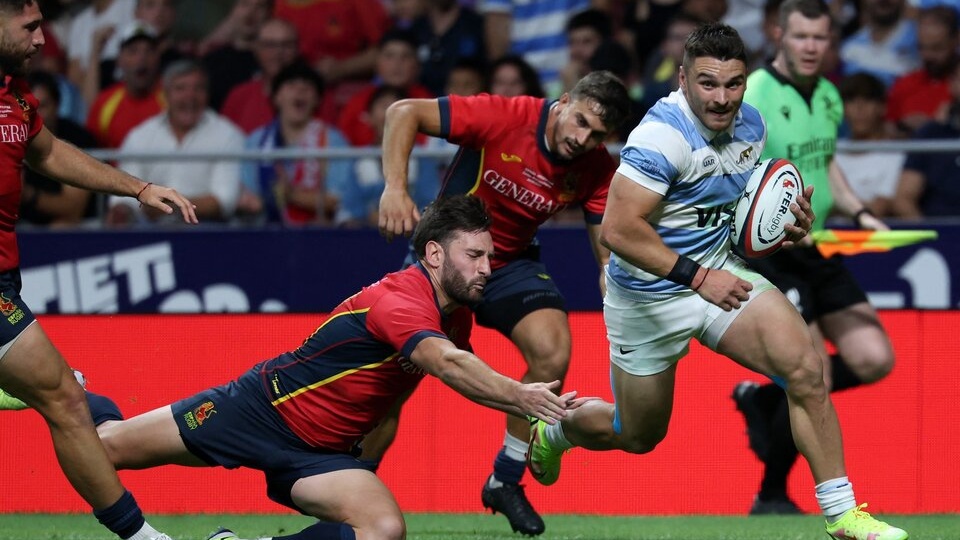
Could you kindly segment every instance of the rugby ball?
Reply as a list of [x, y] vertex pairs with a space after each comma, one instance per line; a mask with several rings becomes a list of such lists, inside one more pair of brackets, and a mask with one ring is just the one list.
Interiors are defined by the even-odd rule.
[[747, 182], [745, 191], [737, 203], [731, 225], [731, 239], [737, 252], [748, 258], [760, 258], [768, 256], [777, 251], [786, 239], [785, 225], [797, 222], [789, 208], [803, 192], [803, 184], [800, 174], [792, 162], [781, 158], [771, 158], [758, 163]]

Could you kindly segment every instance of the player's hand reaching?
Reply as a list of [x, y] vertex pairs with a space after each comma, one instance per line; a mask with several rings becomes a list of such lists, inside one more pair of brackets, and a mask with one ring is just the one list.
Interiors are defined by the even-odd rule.
[[381, 235], [390, 241], [396, 236], [401, 235], [409, 237], [420, 219], [420, 214], [414, 202], [406, 191], [386, 186], [380, 200], [378, 224]]
[[565, 417], [568, 409], [575, 408], [583, 403], [576, 399], [577, 391], [571, 391], [558, 396], [553, 392], [561, 387], [559, 379], [549, 383], [540, 382], [521, 384], [517, 394], [515, 405], [519, 407], [525, 416], [534, 417], [551, 424], [555, 423]]
[[[704, 268], [699, 271], [694, 283], [702, 279], [699, 283], [696, 287], [696, 292], [706, 300], [716, 305], [725, 311], [741, 308], [741, 303], [749, 299], [749, 293], [753, 287], [751, 283], [740, 278], [728, 271], [721, 269], [708, 269]], [[702, 278], [698, 274], [703, 274]]]
[[151, 208], [168, 215], [174, 212], [171, 204], [179, 208], [185, 222], [195, 224], [199, 222], [195, 212], [196, 206], [184, 196], [172, 188], [151, 183], [147, 183], [140, 190], [135, 199], [144, 207]]
[[802, 247], [807, 247], [813, 244], [812, 238], [809, 237], [809, 233], [815, 220], [815, 215], [812, 209], [811, 200], [814, 190], [814, 186], [807, 186], [802, 195], [798, 197], [796, 202], [789, 207], [796, 219], [796, 224], [787, 224], [784, 228], [787, 236], [781, 248]]

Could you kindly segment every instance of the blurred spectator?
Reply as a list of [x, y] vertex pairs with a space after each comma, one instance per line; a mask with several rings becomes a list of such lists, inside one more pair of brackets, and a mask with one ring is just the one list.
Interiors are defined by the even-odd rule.
[[[346, 186], [336, 217], [336, 224], [346, 227], [377, 227], [379, 201], [385, 185], [380, 157], [372, 157], [355, 160], [355, 181]], [[439, 180], [436, 160], [411, 157], [408, 170], [409, 188], [413, 200], [418, 208], [422, 209], [436, 198], [439, 191]], [[379, 147], [382, 142], [387, 107], [393, 103], [408, 97], [403, 88], [385, 85], [376, 88], [370, 97], [367, 115], [375, 138], [370, 142], [371, 146]]]
[[326, 91], [320, 117], [329, 122], [335, 122], [340, 110], [360, 87], [367, 82], [374, 72], [379, 42], [390, 25], [390, 19], [380, 0], [276, 0], [275, 16], [289, 21], [297, 27], [301, 38], [300, 49], [306, 59], [321, 75], [325, 81]]
[[763, 31], [766, 7], [770, 2], [766, 0], [729, 0], [726, 12], [723, 16], [723, 22], [735, 28], [738, 32], [747, 48], [748, 56], [748, 67], [755, 64], [758, 58], [765, 58], [768, 52], [766, 48], [766, 37]]
[[517, 55], [508, 54], [493, 62], [488, 69], [488, 79], [491, 94], [500, 95], [510, 97], [525, 95], [541, 98], [546, 97], [540, 81], [539, 75], [533, 67], [521, 57]]
[[[181, 60], [169, 65], [163, 76], [163, 90], [168, 106], [167, 111], [151, 118], [131, 131], [124, 141], [121, 150], [125, 152], [158, 152], [181, 153], [225, 151], [243, 151], [244, 135], [229, 121], [208, 108], [206, 77], [200, 64], [192, 60]], [[162, 160], [130, 160], [119, 163], [123, 170], [175, 189], [190, 199], [196, 206], [196, 215], [202, 222], [223, 221], [232, 216], [240, 191], [240, 165], [236, 159], [210, 160], [179, 160], [169, 158]], [[168, 216], [150, 207], [138, 208], [136, 200], [129, 197], [111, 197], [107, 220], [110, 225], [128, 225], [141, 222], [170, 224], [183, 222], [176, 215]]]
[[[345, 185], [354, 182], [352, 160], [338, 159], [291, 159], [287, 160], [264, 160], [244, 164], [242, 177], [244, 192], [238, 205], [238, 213], [249, 216], [262, 215], [266, 223], [282, 223], [286, 225], [301, 225], [331, 222]], [[349, 147], [347, 141], [339, 131], [315, 117], [323, 92], [322, 78], [306, 64], [296, 63], [282, 70], [273, 80], [272, 98], [276, 113], [276, 118], [247, 137], [246, 148], [252, 151], [266, 151], [282, 148], [314, 149]]]
[[274, 116], [274, 110], [270, 100], [272, 81], [281, 70], [295, 62], [298, 57], [298, 37], [296, 28], [287, 21], [279, 19], [270, 19], [260, 27], [254, 47], [254, 52], [259, 69], [258, 73], [250, 80], [234, 87], [228, 94], [220, 112], [232, 121], [246, 133], [250, 133], [256, 129], [270, 122]]
[[729, 5], [727, 0], [683, 0], [681, 6], [681, 10], [685, 13], [699, 20], [707, 22], [717, 22], [722, 20], [727, 14]]
[[81, 124], [85, 122], [87, 115], [87, 103], [81, 94], [80, 89], [67, 78], [67, 55], [50, 24], [45, 21], [42, 26], [45, 38], [44, 44], [29, 65], [29, 70], [49, 73], [56, 78], [60, 95], [60, 107], [57, 115]]
[[459, 60], [450, 71], [444, 88], [442, 94], [447, 95], [452, 94], [457, 95], [468, 96], [473, 95], [487, 91], [486, 72], [485, 65], [476, 59], [467, 58]]
[[413, 23], [411, 30], [416, 37], [419, 45], [418, 54], [422, 67], [420, 81], [433, 95], [443, 95], [451, 70], [463, 59], [486, 60], [486, 48], [483, 31], [483, 20], [474, 10], [460, 6], [457, 0], [427, 0], [428, 11]]
[[640, 105], [641, 116], [660, 99], [678, 88], [679, 71], [683, 61], [685, 43], [689, 35], [704, 22], [684, 12], [679, 12], [670, 19], [666, 26], [666, 33], [658, 48], [644, 64], [642, 80], [643, 94]]
[[183, 53], [179, 50], [172, 34], [173, 26], [177, 16], [177, 3], [173, 0], [137, 0], [135, 12], [135, 18], [150, 25], [157, 33], [159, 42], [158, 44], [160, 53], [161, 69], [165, 69], [167, 65], [184, 57]]
[[[904, 164], [893, 200], [893, 211], [895, 216], [907, 219], [918, 219], [923, 217], [960, 216], [960, 151], [932, 153], [909, 153]], [[943, 121], [934, 121], [923, 125], [915, 132], [913, 139], [919, 140], [956, 139], [960, 138], [960, 66], [954, 68], [949, 83], [951, 100]]]
[[419, 84], [420, 65], [417, 56], [417, 42], [413, 33], [407, 30], [393, 29], [383, 36], [378, 50], [375, 79], [360, 89], [344, 107], [338, 118], [337, 125], [353, 146], [366, 146], [372, 144], [375, 139], [374, 127], [369, 123], [369, 110], [371, 98], [379, 86], [386, 85], [401, 88], [410, 98], [430, 98], [434, 96], [427, 89]]
[[134, 20], [135, 0], [92, 0], [89, 6], [85, 8], [74, 17], [71, 23], [69, 37], [66, 44], [69, 60], [67, 75], [71, 82], [81, 89], [85, 102], [91, 103], [100, 90], [110, 85], [102, 84], [100, 64], [105, 60], [112, 60], [118, 57], [122, 37], [121, 30], [128, 27]]
[[950, 102], [949, 81], [950, 75], [954, 67], [958, 62], [958, 13], [952, 8], [944, 5], [920, 10], [917, 21], [919, 54], [923, 65], [920, 69], [897, 78], [890, 90], [887, 111], [887, 120], [892, 123], [900, 135], [908, 136], [923, 124], [933, 119], [943, 106]]
[[229, 92], [236, 86], [251, 79], [257, 73], [257, 60], [254, 52], [257, 36], [261, 28], [271, 15], [273, 7], [273, 0], [238, 0], [234, 5], [229, 15], [215, 31], [216, 36], [211, 36], [198, 47], [202, 54], [201, 59], [209, 78], [210, 107], [216, 110], [221, 109]]
[[86, 124], [87, 128], [96, 138], [100, 147], [117, 148], [132, 128], [163, 110], [165, 103], [159, 83], [159, 60], [156, 35], [151, 28], [134, 20], [119, 34], [122, 38], [117, 64], [122, 74], [121, 81], [100, 92], [91, 105]]
[[905, 17], [905, 0], [861, 0], [861, 16], [863, 24], [860, 30], [844, 40], [840, 48], [840, 55], [844, 75], [860, 72], [867, 72], [881, 79], [888, 88], [896, 78], [913, 70], [919, 66], [917, 43], [917, 31], [915, 22]]
[[[568, 49], [565, 28], [567, 19], [574, 14], [592, 7], [591, 0], [480, 0], [478, 11], [484, 18], [488, 59], [495, 60], [508, 53], [519, 54], [538, 71], [542, 85], [550, 96], [557, 97], [561, 93], [560, 71], [568, 60]], [[606, 3], [593, 0], [599, 4]]]
[[673, 16], [681, 10], [683, 0], [629, 0], [625, 6], [622, 34], [626, 35], [626, 41], [637, 65], [638, 70], [642, 71], [645, 67], [643, 63], [650, 57], [660, 44], [666, 31], [666, 25]]
[[560, 76], [561, 88], [563, 92], [570, 91], [580, 79], [591, 71], [589, 64], [590, 59], [598, 48], [612, 33], [612, 23], [607, 13], [597, 9], [588, 9], [570, 17], [566, 25], [565, 32], [568, 49], [568, 57], [566, 65], [561, 69]]
[[[48, 178], [25, 166], [20, 209], [20, 225], [25, 223], [55, 227], [66, 227], [79, 225], [83, 222], [95, 222], [99, 212], [98, 203], [101, 196], [90, 191], [71, 186]], [[39, 71], [28, 74], [27, 79], [31, 92], [39, 101], [37, 112], [43, 120], [45, 126], [56, 136], [80, 148], [91, 148], [97, 146], [93, 136], [80, 125], [66, 118], [60, 118], [58, 114], [60, 99], [59, 84], [56, 77], [49, 73]]]
[[[835, 158], [837, 164], [843, 172], [852, 190], [873, 214], [878, 217], [890, 216], [892, 212], [891, 205], [905, 157], [904, 152], [880, 151], [867, 151], [863, 152], [837, 151]], [[882, 81], [867, 73], [859, 73], [844, 78], [839, 85], [839, 91], [843, 101], [844, 117], [850, 140], [857, 141], [885, 140], [889, 138], [885, 122], [887, 93]]]

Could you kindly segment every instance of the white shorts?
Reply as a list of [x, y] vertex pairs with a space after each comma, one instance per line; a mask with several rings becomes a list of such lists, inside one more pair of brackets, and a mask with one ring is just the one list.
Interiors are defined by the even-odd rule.
[[603, 312], [610, 346], [610, 359], [613, 364], [630, 374], [640, 376], [652, 375], [662, 372], [688, 353], [690, 338], [695, 338], [714, 351], [724, 333], [749, 303], [761, 293], [776, 288], [761, 275], [749, 269], [740, 258], [731, 257], [720, 267], [753, 284], [749, 299], [739, 308], [728, 312], [707, 301], [691, 290], [676, 294], [664, 300], [640, 301], [635, 298], [626, 298], [622, 289], [608, 280]]

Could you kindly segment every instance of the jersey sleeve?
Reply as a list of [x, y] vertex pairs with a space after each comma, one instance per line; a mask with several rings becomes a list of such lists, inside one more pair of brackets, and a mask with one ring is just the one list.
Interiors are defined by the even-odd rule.
[[680, 171], [685, 170], [689, 163], [691, 156], [690, 146], [677, 130], [664, 123], [656, 122], [646, 122], [640, 124], [630, 135], [626, 144], [621, 152], [621, 162], [616, 172], [661, 195], [665, 195], [674, 180], [678, 178]]
[[440, 99], [441, 117], [441, 136], [452, 143], [473, 148], [481, 148], [487, 141], [495, 139], [501, 134], [515, 127], [515, 121], [523, 121], [526, 111], [521, 105], [519, 97], [511, 99], [487, 94], [481, 94], [474, 96], [462, 96], [450, 95]]
[[428, 337], [438, 337], [444, 339], [449, 339], [442, 330], [439, 313], [433, 305], [428, 305], [406, 294], [395, 293], [382, 296], [370, 307], [366, 317], [368, 329], [375, 339], [388, 343], [401, 353], [404, 357], [409, 358], [419, 342]]

